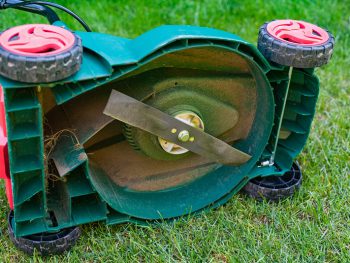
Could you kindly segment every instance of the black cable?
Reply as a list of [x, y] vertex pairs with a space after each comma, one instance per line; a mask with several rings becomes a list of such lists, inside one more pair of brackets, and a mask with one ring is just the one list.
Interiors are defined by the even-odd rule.
[[[29, 5], [19, 7], [15, 7], [15, 9], [17, 9], [28, 12], [41, 15], [45, 17], [46, 17], [50, 24], [52, 24], [60, 20], [59, 16], [50, 8], [46, 6], [31, 4], [27, 4]], [[22, 2], [24, 2], [21, 0], [1, 0], [0, 3], [0, 9], [6, 9], [8, 5], [15, 4]]]
[[33, 4], [48, 6], [50, 6], [61, 10], [67, 13], [76, 19], [84, 28], [87, 32], [91, 32], [92, 31], [89, 26], [85, 23], [85, 21], [76, 14], [67, 8], [55, 3], [48, 2], [42, 1], [24, 1], [26, 2], [22, 2], [14, 4], [9, 4], [5, 3], [6, 8], [14, 8], [28, 5]]
[[6, 1], [4, 0], [5, 1], [0, 1], [0, 9], [5, 9], [6, 7], [5, 8]]

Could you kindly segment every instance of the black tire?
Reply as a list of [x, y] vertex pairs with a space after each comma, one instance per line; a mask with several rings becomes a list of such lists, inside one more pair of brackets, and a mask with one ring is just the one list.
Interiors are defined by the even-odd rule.
[[259, 31], [258, 44], [258, 49], [264, 56], [267, 60], [272, 61], [281, 65], [290, 66], [300, 68], [312, 68], [319, 67], [328, 63], [332, 55], [335, 41], [333, 36], [330, 32], [326, 30], [329, 37], [327, 41], [321, 45], [317, 45], [307, 46], [299, 44], [289, 41], [282, 41], [272, 35], [268, 32], [267, 27], [269, 23], [274, 22], [272, 21], [267, 23], [266, 23], [261, 27]]
[[300, 187], [302, 182], [302, 175], [300, 167], [298, 163], [294, 162], [292, 166], [290, 171], [281, 176], [277, 176], [257, 177], [249, 181], [243, 189], [244, 192], [249, 196], [260, 201], [265, 199], [269, 201], [278, 201], [285, 198], [292, 196]]
[[68, 50], [58, 54], [37, 57], [20, 55], [11, 52], [5, 49], [0, 44], [0, 74], [5, 77], [17, 81], [29, 83], [47, 83], [62, 80], [76, 73], [80, 68], [82, 61], [83, 48], [81, 38], [75, 35], [75, 44]]
[[40, 256], [45, 256], [57, 254], [60, 254], [71, 249], [79, 238], [81, 234], [80, 228], [76, 227], [66, 228], [54, 233], [43, 233], [21, 237], [15, 238], [12, 226], [13, 215], [13, 211], [10, 211], [8, 219], [8, 228], [9, 236], [11, 240], [17, 248], [26, 253], [33, 256], [35, 250]]

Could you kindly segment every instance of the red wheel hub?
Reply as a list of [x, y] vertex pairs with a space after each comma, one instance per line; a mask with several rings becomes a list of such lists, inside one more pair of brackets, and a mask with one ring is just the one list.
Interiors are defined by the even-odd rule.
[[270, 22], [267, 26], [267, 30], [269, 34], [278, 39], [282, 41], [301, 45], [310, 46], [320, 45], [328, 41], [329, 35], [325, 30], [317, 26], [303, 21], [289, 20], [277, 20]]
[[0, 35], [0, 46], [12, 53], [25, 56], [45, 56], [58, 54], [68, 50], [74, 45], [75, 39], [74, 35], [69, 31], [60, 27], [44, 24], [30, 24], [26, 25], [23, 25], [11, 28]]

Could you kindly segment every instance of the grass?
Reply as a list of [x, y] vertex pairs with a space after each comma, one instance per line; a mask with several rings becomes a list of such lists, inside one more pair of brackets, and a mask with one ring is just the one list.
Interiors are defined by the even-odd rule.
[[[349, 117], [350, 97], [349, 93], [350, 67], [350, 5], [344, 1], [325, 0], [285, 1], [256, 1], [212, 0], [194, 1], [185, 0], [123, 1], [102, 0], [96, 1], [67, 1], [57, 1], [80, 14], [94, 30], [126, 37], [135, 37], [148, 30], [162, 24], [188, 24], [213, 27], [235, 33], [247, 40], [256, 43], [258, 28], [266, 21], [285, 18], [303, 19], [327, 28], [336, 36], [336, 46], [334, 55], [330, 64], [317, 70], [321, 83], [321, 91], [311, 135], [303, 152], [298, 158], [304, 170], [304, 182], [302, 188], [294, 197], [276, 204], [260, 203], [239, 194], [233, 197], [225, 206], [198, 217], [187, 216], [171, 224], [161, 224], [157, 227], [140, 227], [130, 224], [119, 225], [108, 227], [101, 223], [82, 226], [83, 234], [78, 244], [67, 254], [44, 259], [36, 256], [30, 258], [14, 248], [6, 234], [6, 220], [7, 206], [3, 190], [0, 196], [0, 224], [1, 228], [0, 257], [2, 262], [42, 261], [55, 262], [131, 262], [135, 261], [148, 262], [343, 262], [350, 262], [350, 126]], [[17, 11], [1, 11], [0, 26], [1, 30], [19, 24], [34, 22], [45, 22], [42, 18]], [[74, 29], [80, 29], [79, 25], [62, 13], [62, 18]]]

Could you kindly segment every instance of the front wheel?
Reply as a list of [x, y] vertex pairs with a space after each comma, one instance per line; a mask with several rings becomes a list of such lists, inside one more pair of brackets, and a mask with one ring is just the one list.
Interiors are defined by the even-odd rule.
[[294, 162], [290, 170], [281, 176], [274, 175], [263, 177], [256, 177], [249, 181], [243, 189], [244, 192], [249, 196], [260, 201], [265, 199], [269, 201], [278, 201], [285, 198], [292, 196], [300, 187], [302, 182], [302, 176], [301, 169], [298, 163]]
[[35, 250], [39, 255], [44, 256], [56, 254], [60, 254], [71, 249], [75, 244], [79, 238], [81, 234], [80, 227], [74, 227], [68, 228], [55, 232], [47, 232], [25, 236], [26, 237], [15, 237], [14, 232], [12, 226], [13, 217], [14, 217], [13, 211], [10, 211], [8, 219], [8, 228], [9, 236], [11, 240], [17, 248], [26, 253], [30, 255], [34, 255]]

